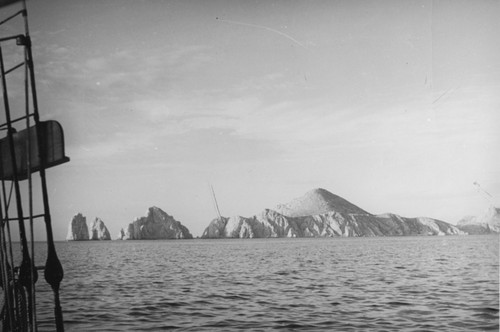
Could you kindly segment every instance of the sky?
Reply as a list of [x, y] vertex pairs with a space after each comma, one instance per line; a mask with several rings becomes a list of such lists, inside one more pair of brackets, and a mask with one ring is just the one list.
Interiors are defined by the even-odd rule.
[[[194, 236], [200, 236], [213, 218], [217, 217], [210, 186], [214, 188], [222, 216], [251, 216], [301, 196], [315, 188], [323, 188], [375, 214], [390, 212], [407, 217], [427, 216], [454, 224], [465, 215], [479, 215], [492, 204], [500, 206], [500, 77], [499, 0], [459, 1], [304, 1], [160, 1], [114, 0], [100, 1], [27, 1], [41, 119], [59, 121], [64, 129], [68, 163], [48, 170], [48, 184], [55, 239], [64, 241], [72, 216], [81, 212], [89, 222], [99, 216], [114, 237], [134, 219], [145, 215], [148, 208], [156, 205], [187, 227]], [[15, 12], [17, 5], [2, 8], [2, 15]], [[0, 31], [3, 36], [15, 30], [14, 24]]]

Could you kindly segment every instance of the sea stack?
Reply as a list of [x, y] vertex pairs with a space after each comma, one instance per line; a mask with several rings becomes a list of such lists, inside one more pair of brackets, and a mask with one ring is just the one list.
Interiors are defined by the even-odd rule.
[[90, 227], [89, 239], [92, 240], [111, 240], [111, 237], [109, 232], [104, 223], [100, 218], [97, 217], [91, 222]]
[[68, 241], [80, 241], [89, 240], [89, 233], [86, 221], [86, 217], [79, 213], [72, 218], [72, 219], [69, 225], [68, 231], [66, 239]]
[[171, 239], [193, 239], [192, 235], [186, 227], [165, 212], [159, 208], [154, 206], [149, 208], [145, 217], [138, 218], [128, 225], [123, 239], [130, 240], [148, 240]]

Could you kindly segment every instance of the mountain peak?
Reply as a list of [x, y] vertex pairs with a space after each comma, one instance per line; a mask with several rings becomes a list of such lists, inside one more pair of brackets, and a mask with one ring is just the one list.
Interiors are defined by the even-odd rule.
[[341, 213], [360, 214], [369, 214], [369, 213], [353, 204], [343, 198], [332, 193], [322, 188], [317, 188], [308, 192], [301, 197], [294, 199], [288, 203], [278, 205], [276, 211], [286, 216], [293, 217], [322, 214], [333, 211]]

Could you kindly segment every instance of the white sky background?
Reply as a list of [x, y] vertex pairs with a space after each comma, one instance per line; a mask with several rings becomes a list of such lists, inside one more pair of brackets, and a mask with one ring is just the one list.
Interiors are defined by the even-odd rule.
[[[79, 211], [90, 219], [102, 218], [115, 239], [118, 231], [155, 204], [184, 224], [197, 237], [216, 215], [208, 183], [213, 184], [223, 216], [251, 216], [320, 186], [373, 213], [392, 212], [406, 217], [427, 216], [454, 223], [464, 216], [481, 213], [490, 203], [500, 205], [500, 61], [500, 1], [473, 1], [32, 1], [28, 1], [28, 7], [42, 119], [57, 119], [65, 128], [66, 152], [72, 162], [48, 171], [55, 239], [64, 239], [71, 217]], [[490, 201], [472, 185], [475, 180], [494, 197]]]

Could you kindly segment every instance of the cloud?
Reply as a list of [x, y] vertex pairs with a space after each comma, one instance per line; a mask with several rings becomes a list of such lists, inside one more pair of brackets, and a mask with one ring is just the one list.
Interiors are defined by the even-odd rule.
[[120, 49], [110, 53], [98, 53], [88, 54], [83, 50], [51, 44], [40, 50], [41, 55], [40, 60], [41, 65], [37, 66], [43, 85], [50, 85], [53, 89], [55, 86], [62, 96], [70, 97], [85, 95], [90, 100], [99, 103], [113, 102], [123, 104], [132, 100], [138, 96], [154, 96], [160, 94], [164, 95], [175, 89], [174, 81], [178, 84], [182, 85], [189, 73], [211, 60], [206, 54], [206, 48], [199, 46], [188, 46], [175, 48], [163, 47], [152, 50], [146, 50], [138, 48]]
[[[360, 51], [355, 61], [345, 62], [353, 65], [360, 61], [362, 67], [347, 66], [339, 69], [327, 60], [328, 52], [306, 59], [304, 55], [286, 55], [275, 59], [265, 54], [241, 54], [230, 48], [218, 50], [216, 46], [194, 45], [167, 45], [148, 43], [136, 47], [119, 45], [112, 52], [88, 51], [54, 44], [44, 50], [46, 57], [39, 68], [51, 116], [63, 119], [68, 130], [70, 146], [81, 159], [102, 158], [102, 162], [132, 160], [138, 163], [149, 163], [190, 162], [209, 163], [216, 159], [228, 162], [231, 158], [219, 151], [224, 149], [241, 159], [265, 159], [278, 155], [291, 161], [307, 157], [312, 160], [326, 158], [327, 162], [336, 163], [334, 156], [340, 152], [346, 157], [361, 162], [361, 156], [374, 160], [381, 156], [395, 167], [407, 167], [420, 158], [434, 158], [448, 165], [464, 151], [470, 151], [474, 158], [484, 159], [486, 151], [474, 150], [486, 142], [492, 146], [492, 108], [498, 106], [498, 99], [478, 88], [470, 89], [466, 84], [433, 92], [420, 75], [390, 65], [392, 60], [379, 56], [366, 63], [359, 60], [366, 56]], [[344, 76], [358, 70], [369, 69], [367, 78]], [[394, 83], [409, 73], [411, 82], [400, 86]], [[390, 80], [382, 79], [387, 68], [398, 76]], [[170, 151], [168, 158], [157, 151]], [[383, 66], [377, 66], [377, 59], [385, 61]], [[311, 64], [320, 59], [322, 66]], [[463, 142], [471, 146], [463, 151]], [[346, 58], [353, 54], [343, 53]]]

